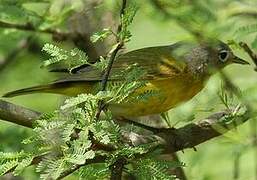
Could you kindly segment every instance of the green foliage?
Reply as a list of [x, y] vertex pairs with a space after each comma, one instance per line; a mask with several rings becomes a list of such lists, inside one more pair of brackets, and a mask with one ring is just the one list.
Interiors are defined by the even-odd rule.
[[255, 49], [257, 49], [257, 35], [256, 35], [252, 43], [251, 42], [251, 46]]
[[115, 81], [108, 84], [108, 89], [110, 89], [110, 92], [113, 92], [112, 97], [108, 102], [108, 103], [113, 101], [114, 102], [118, 103], [125, 102], [131, 102], [138, 99], [145, 99], [146, 101], [148, 94], [149, 96], [149, 97], [155, 93], [153, 92], [145, 92], [141, 93], [136, 96], [133, 96], [133, 98], [129, 97], [135, 92], [135, 90], [146, 85], [146, 81], [142, 81], [142, 77], [144, 76], [146, 72], [135, 64], [131, 66], [130, 66], [125, 69], [119, 74], [117, 76], [122, 79], [124, 80], [122, 81]]
[[47, 11], [47, 15], [43, 15], [44, 21], [40, 26], [39, 28], [42, 29], [49, 29], [53, 27], [59, 26], [64, 24], [68, 17], [75, 13], [76, 12], [81, 11], [85, 4], [83, 3], [86, 3], [81, 0], [72, 1], [60, 0], [55, 0], [50, 3], [48, 8]]
[[145, 159], [140, 159], [132, 163], [134, 168], [132, 172], [131, 173], [135, 174], [138, 179], [143, 180], [153, 179], [154, 180], [175, 180], [176, 178], [176, 177], [169, 174], [168, 171], [171, 168], [175, 168], [183, 166], [183, 164], [177, 162], [163, 161], [158, 160], [154, 159], [147, 158]]
[[222, 103], [227, 109], [227, 110], [231, 110], [232, 108], [231, 106], [236, 103], [233, 102], [235, 102], [235, 98], [233, 94], [223, 85], [223, 87], [222, 85], [218, 94], [219, 97]]
[[42, 51], [44, 51], [50, 55], [51, 57], [51, 58], [43, 62], [42, 67], [47, 67], [57, 63], [64, 63], [64, 67], [66, 64], [67, 69], [71, 71], [73, 69], [84, 64], [88, 64], [88, 56], [82, 51], [76, 48], [69, 51], [64, 50], [54, 45], [50, 44], [45, 44], [43, 48], [42, 47]]
[[26, 167], [30, 166], [33, 160], [33, 157], [27, 157], [29, 158], [25, 158], [20, 161], [17, 165], [17, 166], [14, 171], [13, 170], [14, 175], [18, 175], [21, 174]]
[[0, 155], [0, 176], [4, 175], [5, 174], [11, 170], [13, 170], [15, 175], [19, 175], [24, 169], [25, 168], [30, 165], [32, 161], [34, 156], [32, 154], [22, 151], [18, 153], [5, 153], [1, 152]]
[[84, 2], [81, 0], [74, 1], [58, 0], [48, 1], [50, 0], [44, 1], [28, 1], [24, 0], [18, 1], [14, 0], [10, 1], [1, 0], [0, 9], [0, 20], [7, 22], [13, 23], [24, 24], [29, 23], [36, 27], [40, 30], [50, 29], [54, 27], [63, 25], [69, 16], [71, 16], [73, 12], [81, 11], [83, 6], [84, 6]]
[[257, 24], [249, 24], [251, 25], [247, 25], [239, 27], [237, 31], [236, 32], [239, 36], [252, 34], [253, 33], [257, 33]]
[[16, 23], [25, 22], [29, 17], [29, 13], [25, 11], [22, 7], [22, 3], [17, 1], [1, 1], [0, 6], [0, 21], [2, 21], [12, 23]]
[[[3, 174], [12, 169], [15, 175], [21, 174], [23, 170], [32, 164], [35, 158], [42, 158], [39, 164], [35, 165], [37, 171], [40, 175], [41, 179], [56, 179], [66, 171], [71, 169], [76, 166], [82, 166], [78, 171], [79, 178], [84, 179], [107, 179], [110, 175], [109, 167], [120, 157], [126, 158], [129, 164], [125, 168], [126, 171], [135, 175], [139, 179], [175, 179], [175, 177], [168, 175], [168, 169], [184, 165], [175, 162], [159, 161], [152, 158], [152, 155], [147, 154], [153, 145], [149, 144], [144, 146], [132, 147], [121, 141], [122, 132], [122, 128], [114, 122], [111, 113], [107, 110], [102, 113], [102, 116], [96, 121], [96, 116], [98, 109], [98, 102], [112, 103], [131, 102], [135, 100], [147, 100], [149, 97], [158, 95], [158, 92], [152, 91], [147, 91], [128, 99], [139, 88], [148, 83], [139, 79], [146, 73], [135, 64], [129, 67], [119, 74], [125, 80], [121, 82], [109, 83], [106, 91], [97, 93], [93, 95], [89, 94], [82, 94], [72, 98], [67, 99], [60, 109], [55, 112], [43, 115], [35, 124], [32, 136], [23, 141], [24, 144], [32, 146], [33, 149], [24, 150], [19, 153], [0, 153], [0, 174]], [[67, 18], [74, 12], [80, 10], [84, 1], [51, 0], [40, 1], [32, 0], [1, 0], [0, 13], [0, 20], [11, 23], [15, 23], [19, 24], [30, 23], [40, 30], [50, 29], [58, 27], [56, 30], [63, 30], [68, 23]], [[191, 32], [200, 32], [205, 36], [220, 34], [222, 25], [220, 19], [224, 17], [222, 12], [217, 13], [216, 10], [227, 6], [225, 2], [215, 5], [214, 1], [178, 1], [162, 1], [162, 5], [171, 13], [172, 17], [169, 22], [175, 21], [185, 30]], [[65, 50], [49, 43], [44, 46], [43, 50], [52, 57], [43, 63], [42, 67], [58, 67], [58, 65], [63, 65], [70, 71], [81, 65], [88, 65], [103, 71], [106, 69], [110, 55], [117, 46], [116, 43], [107, 56], [100, 57], [98, 62], [93, 64], [89, 63], [86, 53], [77, 49]], [[100, 42], [111, 35], [123, 42], [128, 42], [131, 38], [131, 33], [129, 30], [129, 26], [132, 22], [138, 8], [134, 6], [127, 8], [121, 18], [121, 29], [117, 34], [109, 29], [104, 29], [91, 37], [91, 42]], [[232, 109], [235, 103], [232, 97], [227, 92], [221, 91], [220, 96], [221, 101], [227, 109]], [[244, 35], [255, 35], [256, 31], [256, 24], [250, 23], [239, 28], [237, 33]], [[181, 29], [177, 30], [173, 23], [165, 38], [171, 40], [173, 33], [177, 36], [184, 36]], [[236, 117], [241, 115], [237, 112], [231, 112], [231, 115], [227, 116], [222, 119], [222, 123], [230, 122]], [[86, 164], [92, 160], [96, 159], [101, 156], [107, 157], [100, 163]], [[158, 41], [163, 33], [159, 33], [161, 26], [157, 23]], [[253, 47], [257, 47], [257, 37], [253, 41]], [[154, 16], [163, 12], [154, 10]], [[142, 13], [147, 12], [142, 5]], [[232, 25], [226, 21], [226, 27]], [[7, 31], [0, 31], [1, 35]], [[170, 120], [165, 116], [166, 122]], [[234, 37], [230, 39], [235, 42]], [[222, 132], [222, 130], [217, 129], [218, 132]], [[145, 155], [145, 159], [140, 157]], [[201, 176], [197, 174], [197, 178]]]
[[112, 31], [109, 29], [104, 29], [100, 32], [98, 32], [92, 35], [91, 37], [91, 41], [94, 43], [99, 42], [97, 41], [102, 41], [106, 38], [111, 34], [112, 34]]
[[132, 22], [135, 16], [138, 9], [139, 8], [135, 5], [133, 5], [125, 9], [125, 11], [121, 18], [120, 31], [118, 35], [119, 39], [125, 42], [128, 42], [130, 39], [132, 35], [131, 34], [128, 28], [129, 26]]
[[[79, 173], [80, 178], [99, 179], [109, 176], [109, 168], [115, 161], [121, 157], [132, 159], [141, 154], [147, 153], [151, 146], [149, 145], [142, 147], [129, 147], [121, 141], [122, 132], [120, 127], [113, 120], [112, 114], [107, 110], [103, 112], [100, 118], [96, 118], [99, 107], [99, 102], [110, 103], [120, 103], [124, 101], [129, 102], [134, 99], [127, 98], [139, 88], [145, 85], [146, 82], [139, 81], [145, 72], [134, 65], [124, 70], [120, 75], [125, 77], [123, 81], [117, 84], [108, 83], [108, 91], [100, 91], [95, 94], [83, 94], [67, 99], [59, 109], [52, 113], [42, 115], [34, 124], [33, 135], [23, 141], [24, 144], [33, 146], [33, 150], [19, 153], [11, 153], [3, 154], [0, 167], [2, 175], [3, 174], [14, 168], [14, 174], [18, 176], [24, 169], [32, 164], [34, 158], [41, 158], [40, 162], [36, 166], [36, 170], [40, 175], [40, 179], [56, 179], [68, 170], [78, 166], [84, 166], [89, 161], [104, 155], [107, 159], [100, 164], [93, 164], [82, 168]], [[85, 65], [91, 66], [102, 71], [106, 69], [108, 62], [109, 56], [117, 45], [114, 45], [106, 58], [100, 57], [100, 61], [93, 64], [89, 63], [86, 53], [77, 49], [65, 50], [52, 44], [45, 44], [42, 50], [52, 57], [44, 62], [42, 67], [54, 68], [59, 66], [64, 67], [71, 71], [78, 66]], [[119, 40], [125, 42], [130, 40], [131, 34], [128, 28], [134, 18], [136, 11], [136, 7], [129, 7], [121, 17], [121, 24], [118, 33]], [[112, 33], [109, 29], [104, 29], [103, 32], [97, 33], [92, 36], [92, 41], [95, 42], [104, 39]], [[152, 92], [145, 92], [134, 98], [146, 99]], [[27, 9], [37, 6], [37, 3], [33, 4], [24, 4]], [[111, 154], [105, 148], [113, 150]], [[54, 8], [50, 5], [49, 9]], [[96, 148], [100, 145], [100, 149]]]
[[109, 168], [106, 163], [98, 163], [90, 165], [81, 168], [79, 171], [79, 175], [80, 179], [94, 180], [98, 180], [107, 179], [109, 178], [109, 174], [110, 174]]

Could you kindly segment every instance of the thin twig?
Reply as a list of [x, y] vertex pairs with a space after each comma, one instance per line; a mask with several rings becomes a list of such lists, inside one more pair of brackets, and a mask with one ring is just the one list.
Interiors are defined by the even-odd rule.
[[[101, 83], [102, 85], [102, 91], [105, 91], [106, 89], [108, 80], [111, 70], [113, 64], [117, 54], [120, 49], [122, 49], [122, 48], [124, 44], [123, 39], [118, 39], [117, 37], [117, 45], [113, 52], [112, 53], [106, 70]], [[110, 167], [111, 171], [111, 180], [121, 180], [122, 178], [122, 174], [124, 166], [126, 163], [127, 162], [125, 158], [120, 158]], [[122, 19], [125, 13], [125, 11], [127, 4], [127, 0], [122, 0], [122, 4], [120, 12], [120, 23], [117, 30], [117, 34], [119, 34], [122, 30], [123, 26], [122, 21]], [[102, 100], [99, 105], [99, 110], [97, 114], [97, 118], [99, 118], [100, 114], [104, 107], [104, 103]]]
[[123, 43], [121, 42], [119, 42], [110, 57], [110, 59], [106, 70], [102, 79], [101, 83], [102, 87], [101, 90], [104, 91], [106, 90], [108, 80], [111, 70], [113, 64], [116, 56], [119, 50], [123, 47]]
[[[107, 84], [108, 80], [111, 70], [113, 64], [115, 59], [118, 52], [123, 46], [124, 45], [123, 40], [118, 40], [115, 48], [112, 52], [109, 60], [108, 65], [102, 79], [101, 84], [101, 91], [105, 91], [107, 87]], [[116, 174], [117, 175], [120, 174], [120, 175], [122, 174], [123, 166], [120, 166], [120, 164], [115, 165], [117, 166], [112, 166], [116, 168], [112, 168], [112, 173], [111, 177], [115, 177], [114, 179], [116, 180], [117, 178]], [[84, 165], [78, 165], [73, 168], [68, 170], [61, 175], [58, 179], [61, 179], [74, 172], [78, 169]], [[98, 120], [102, 111], [104, 107], [104, 101], [100, 101], [99, 104], [98, 110], [96, 114], [96, 120]], [[124, 15], [126, 6], [126, 0], [123, 0], [122, 3], [120, 18]], [[121, 29], [122, 29], [122, 25], [120, 24], [117, 31], [117, 34], [120, 33]], [[118, 167], [120, 168], [117, 168]]]
[[[121, 50], [124, 44], [123, 40], [121, 39], [117, 39], [117, 44], [115, 48], [112, 52], [109, 60], [108, 65], [102, 78], [101, 85], [101, 91], [105, 91], [107, 87], [107, 84], [108, 80], [111, 70], [113, 64], [117, 54], [119, 50]], [[122, 18], [124, 15], [127, 2], [127, 0], [122, 0], [122, 4], [120, 12], [120, 21], [123, 21], [122, 20]], [[96, 114], [96, 119], [99, 119], [101, 113], [105, 106], [104, 103], [104, 101], [100, 101], [98, 110]], [[121, 24], [118, 26], [117, 33], [118, 35], [121, 32], [122, 28], [122, 22], [119, 23]]]
[[248, 54], [250, 56], [256, 67], [255, 66], [255, 71], [257, 71], [257, 54], [254, 52], [253, 51], [248, 45], [247, 43], [241, 42], [239, 44]]
[[75, 165], [74, 167], [63, 172], [57, 179], [58, 180], [62, 179], [73, 173], [78, 170], [82, 167], [86, 166], [86, 165], [98, 163], [103, 163], [106, 159], [106, 157], [104, 156], [98, 156], [93, 159], [90, 159], [86, 161], [87, 162], [81, 165]]
[[[127, 4], [127, 0], [122, 0], [122, 4], [120, 12], [120, 19], [122, 20], [123, 17], [125, 13], [125, 11]], [[123, 26], [122, 28], [122, 24], [121, 21], [118, 27], [116, 35], [117, 34], [119, 34], [122, 30]], [[119, 36], [115, 36], [117, 37], [117, 42], [119, 42], [120, 41], [118, 37]]]

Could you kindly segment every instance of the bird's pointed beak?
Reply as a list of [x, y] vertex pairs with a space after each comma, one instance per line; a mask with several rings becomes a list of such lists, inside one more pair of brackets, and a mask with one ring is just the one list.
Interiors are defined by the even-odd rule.
[[249, 65], [250, 63], [236, 56], [235, 55], [232, 61], [234, 63], [245, 65]]

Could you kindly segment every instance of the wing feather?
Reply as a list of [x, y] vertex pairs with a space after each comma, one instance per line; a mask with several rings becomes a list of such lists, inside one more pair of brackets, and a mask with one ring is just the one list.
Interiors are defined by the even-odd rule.
[[[146, 73], [143, 79], [147, 80], [154, 79], [167, 78], [174, 77], [174, 75], [178, 75], [186, 70], [186, 63], [184, 57], [180, 57], [176, 56], [174, 52], [180, 47], [180, 43], [176, 43], [169, 46], [163, 46], [151, 47], [135, 50], [118, 56], [113, 65], [109, 79], [110, 80], [119, 80], [123, 78], [119, 76], [122, 71], [131, 65], [135, 65], [146, 72]], [[88, 66], [84, 68], [77, 74], [70, 75], [62, 79], [56, 81], [56, 82], [77, 81], [100, 81], [102, 77], [103, 73], [99, 71], [99, 70], [92, 66]]]

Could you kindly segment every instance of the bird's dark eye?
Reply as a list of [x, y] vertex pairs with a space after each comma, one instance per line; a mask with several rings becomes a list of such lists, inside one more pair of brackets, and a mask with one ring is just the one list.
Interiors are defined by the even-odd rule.
[[227, 61], [229, 56], [229, 52], [227, 50], [223, 50], [219, 52], [219, 56], [218, 56], [220, 61], [225, 62]]

